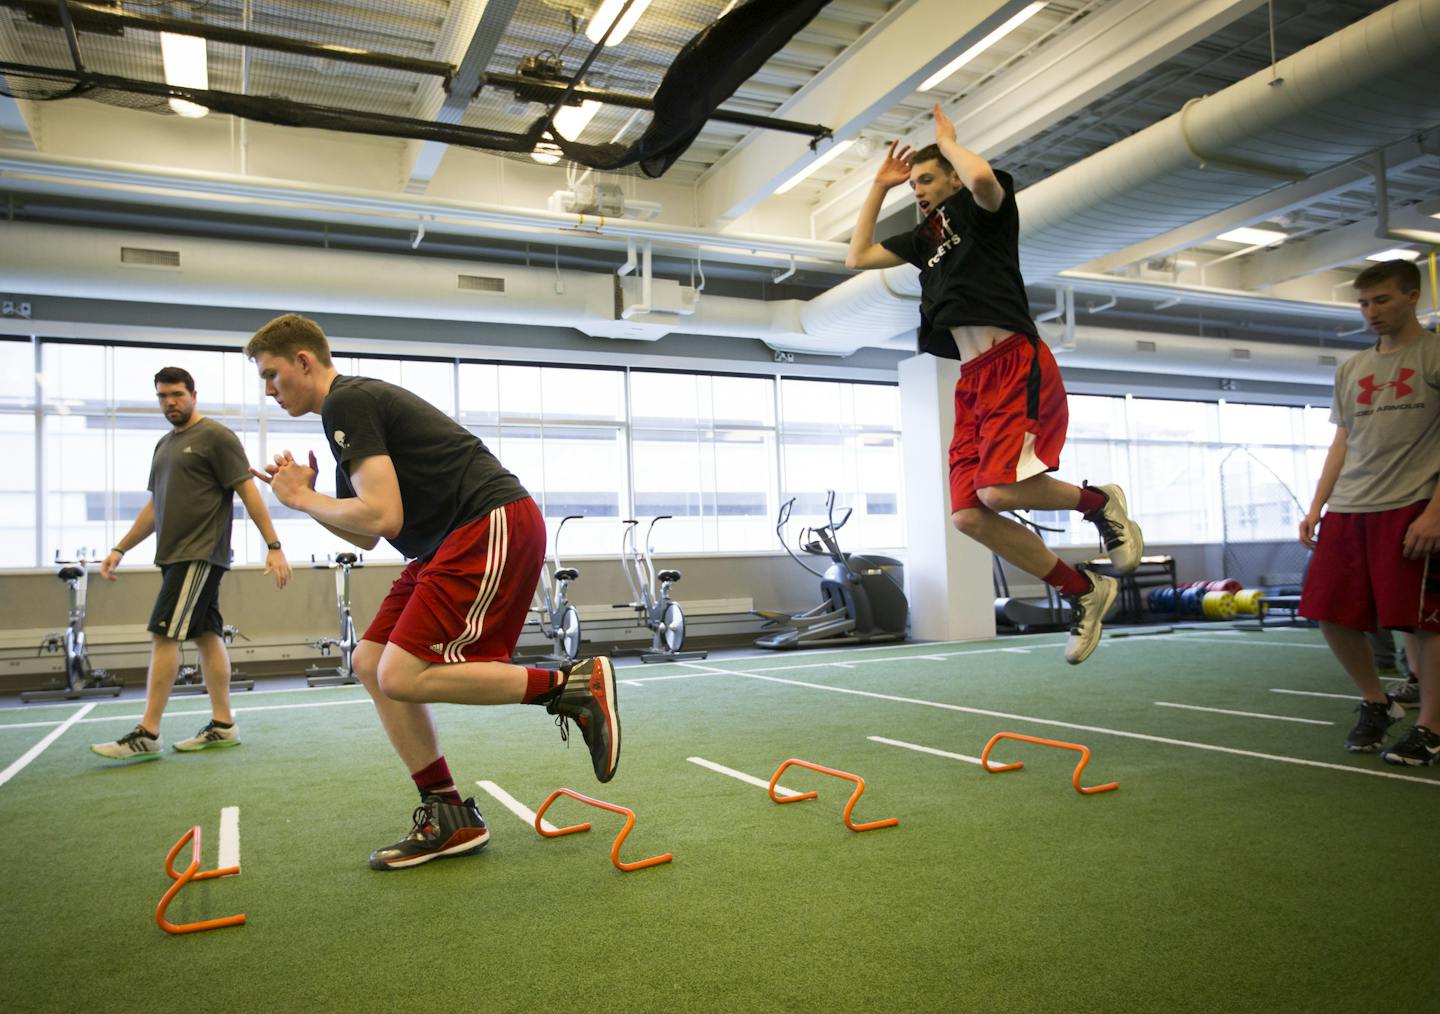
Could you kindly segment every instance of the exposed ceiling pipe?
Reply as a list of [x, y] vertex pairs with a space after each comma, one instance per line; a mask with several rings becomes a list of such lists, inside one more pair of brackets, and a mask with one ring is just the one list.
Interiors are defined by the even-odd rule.
[[[1099, 369], [1131, 373], [1172, 374], [1234, 380], [1293, 383], [1327, 386], [1333, 383], [1336, 367], [1358, 350], [1161, 334], [1079, 325], [1065, 341], [1051, 342], [1060, 369]], [[1047, 339], [1056, 338], [1059, 328], [1044, 328]]]
[[395, 228], [409, 234], [416, 219], [428, 220], [431, 230], [531, 238], [543, 234], [547, 241], [612, 247], [625, 238], [650, 241], [658, 250], [693, 255], [697, 250], [726, 251], [729, 259], [788, 266], [792, 258], [803, 267], [819, 265], [831, 270], [845, 262], [846, 244], [772, 235], [724, 232], [655, 222], [452, 200], [289, 181], [265, 180], [218, 172], [119, 165], [97, 161], [7, 150], [0, 153], [0, 178], [6, 191], [92, 197], [97, 186], [134, 202], [168, 207], [191, 206], [224, 213], [251, 212], [333, 224], [341, 221]]
[[1391, 226], [1385, 152], [1381, 151], [1376, 154], [1372, 163], [1375, 186], [1375, 200], [1377, 219], [1376, 237], [1433, 246], [1440, 245], [1440, 232], [1435, 231]]
[[1350, 162], [1440, 124], [1440, 0], [1400, 0], [1279, 62], [1273, 75], [1269, 67], [1032, 186], [1019, 195], [1022, 230], [1022, 261], [1028, 278], [1036, 281], [1234, 206], [1294, 179]]
[[[570, 271], [560, 273], [544, 268], [358, 252], [0, 221], [0, 271], [11, 291], [27, 295], [253, 309], [287, 308], [325, 318], [329, 313], [433, 320], [443, 335], [446, 320], [574, 329], [591, 336], [653, 340], [670, 333], [756, 339], [778, 350], [847, 356], [861, 347], [913, 349], [915, 299], [886, 288], [886, 272], [870, 272], [878, 314], [907, 311], [885, 338], [859, 339], [853, 323], [866, 309], [851, 306], [846, 317], [824, 299], [767, 301], [707, 295], [683, 311], [639, 313], [617, 320], [614, 274]], [[1054, 342], [1061, 366], [1319, 383], [1328, 366], [1317, 357], [1345, 352], [1304, 346], [1152, 334], [1079, 326], [1074, 339]], [[673, 282], [654, 280], [656, 300], [664, 284], [666, 299], [692, 292]], [[170, 257], [142, 257], [140, 267], [121, 256], [127, 246]], [[1136, 340], [1149, 340], [1157, 347], [1145, 354], [1136, 354]], [[176, 267], [153, 267], [155, 260], [179, 261]], [[1249, 350], [1244, 359], [1235, 359], [1235, 349]]]
[[[1073, 283], [1082, 291], [1126, 294], [1162, 288], [1159, 284], [1080, 272], [1075, 267], [1247, 201], [1288, 181], [1359, 159], [1440, 123], [1440, 0], [1401, 0], [1288, 58], [1214, 95], [1189, 103], [1182, 111], [1020, 192], [1022, 269], [1029, 281]], [[823, 319], [845, 320], [853, 305], [852, 326], [892, 334], [907, 314], [912, 329], [917, 321], [906, 304], [882, 305], [884, 291], [867, 274], [846, 281], [811, 302], [825, 301]], [[1165, 285], [1166, 296], [1189, 304], [1274, 313], [1290, 307], [1309, 317], [1355, 319], [1352, 305], [1276, 299], [1261, 293]], [[888, 286], [907, 294], [918, 291], [918, 271], [908, 265], [886, 271]]]

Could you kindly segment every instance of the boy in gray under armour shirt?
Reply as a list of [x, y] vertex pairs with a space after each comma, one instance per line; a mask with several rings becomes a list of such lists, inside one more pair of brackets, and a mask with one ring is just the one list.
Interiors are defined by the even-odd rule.
[[1403, 631], [1419, 681], [1420, 713], [1413, 728], [1381, 754], [1387, 763], [1418, 766], [1440, 762], [1440, 480], [1440, 337], [1424, 331], [1416, 316], [1421, 276], [1413, 263], [1393, 259], [1368, 268], [1355, 279], [1358, 303], [1378, 341], [1338, 367], [1331, 417], [1337, 428], [1309, 512], [1300, 524], [1300, 541], [1315, 551], [1306, 577], [1299, 612], [1318, 622], [1334, 654], [1361, 693], [1360, 718], [1345, 742], [1351, 752], [1381, 752], [1387, 731], [1405, 712], [1382, 688], [1364, 632], [1382, 628]]

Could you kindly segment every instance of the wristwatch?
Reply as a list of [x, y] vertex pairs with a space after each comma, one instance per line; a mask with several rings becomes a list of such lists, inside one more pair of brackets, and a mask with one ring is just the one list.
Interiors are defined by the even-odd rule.
[[281, 549], [281, 542], [277, 540], [278, 541], [268, 542], [266, 544], [268, 550], [275, 551]]

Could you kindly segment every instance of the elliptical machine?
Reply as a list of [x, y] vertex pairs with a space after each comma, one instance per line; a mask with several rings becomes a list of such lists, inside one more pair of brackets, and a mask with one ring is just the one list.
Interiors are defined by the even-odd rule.
[[[653, 528], [657, 522], [674, 517], [668, 514], [654, 517], [648, 527], [643, 552], [636, 540], [636, 531], [640, 522], [635, 519], [623, 520], [621, 562], [634, 597], [631, 602], [615, 604], [615, 608], [634, 608], [640, 621], [652, 631], [652, 645], [649, 651], [639, 651], [643, 663], [670, 662], [705, 659], [709, 652], [702, 650], [682, 651], [686, 633], [686, 619], [680, 603], [671, 599], [670, 588], [681, 580], [683, 574], [674, 568], [656, 571], [653, 561]], [[617, 649], [611, 655], [635, 653]]]
[[332, 647], [338, 648], [340, 654], [339, 665], [327, 667], [312, 665], [307, 670], [307, 683], [310, 687], [350, 685], [360, 683], [353, 668], [353, 653], [359, 642], [351, 611], [351, 572], [354, 567], [364, 567], [363, 555], [350, 552], [342, 552], [318, 561], [312, 554], [312, 566], [318, 568], [334, 568], [336, 572], [336, 593], [340, 632], [338, 637], [322, 637], [311, 644], [328, 658]]
[[541, 633], [552, 642], [553, 655], [535, 660], [564, 663], [577, 660], [583, 640], [581, 634], [581, 621], [577, 610], [568, 600], [568, 585], [580, 575], [578, 569], [563, 567], [558, 552], [558, 542], [564, 526], [568, 521], [583, 519], [584, 515], [571, 515], [563, 518], [556, 527], [552, 552], [553, 560], [542, 567], [536, 595], [539, 604], [531, 607], [536, 616]]
[[106, 670], [94, 668], [89, 660], [84, 627], [85, 622], [89, 556], [90, 550], [82, 549], [76, 552], [74, 560], [61, 560], [57, 549], [55, 562], [62, 565], [56, 576], [67, 585], [69, 594], [68, 624], [65, 630], [47, 634], [40, 645], [40, 652], [64, 650], [65, 668], [63, 679], [56, 677], [43, 689], [21, 692], [22, 702], [84, 698], [96, 696], [118, 696], [123, 685]]
[[898, 560], [881, 556], [853, 555], [841, 551], [836, 533], [847, 523], [854, 509], [846, 507], [838, 522], [835, 516], [835, 490], [827, 491], [827, 525], [802, 529], [798, 540], [801, 550], [808, 555], [828, 556], [832, 562], [823, 573], [806, 563], [789, 546], [784, 535], [795, 503], [794, 496], [785, 502], [778, 513], [776, 531], [782, 547], [795, 562], [821, 579], [822, 602], [801, 613], [755, 610], [755, 614], [767, 620], [766, 629], [781, 628], [755, 639], [755, 646], [779, 651], [801, 647], [893, 642], [907, 639], [908, 603], [903, 590], [902, 565]]

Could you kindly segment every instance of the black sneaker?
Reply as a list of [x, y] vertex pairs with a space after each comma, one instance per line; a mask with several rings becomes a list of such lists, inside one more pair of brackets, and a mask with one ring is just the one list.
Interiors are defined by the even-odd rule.
[[1415, 725], [1393, 746], [1382, 752], [1381, 759], [1387, 763], [1396, 765], [1425, 766], [1440, 763], [1440, 735], [1423, 726]]
[[1345, 746], [1349, 752], [1376, 752], [1380, 750], [1386, 733], [1391, 725], [1404, 716], [1404, 708], [1387, 699], [1385, 703], [1374, 703], [1363, 700], [1357, 709], [1360, 715], [1359, 719], [1348, 735]]
[[425, 796], [412, 815], [414, 827], [403, 839], [391, 846], [375, 851], [369, 858], [369, 866], [377, 871], [411, 867], [436, 859], [477, 851], [486, 845], [489, 837], [488, 829], [472, 797], [459, 804], [449, 804], [436, 795]]
[[1096, 573], [1086, 573], [1092, 585], [1089, 591], [1069, 599], [1072, 623], [1065, 653], [1066, 661], [1074, 666], [1082, 663], [1092, 654], [1099, 642], [1103, 620], [1118, 595], [1119, 583], [1116, 579]]
[[1092, 488], [1106, 496], [1106, 503], [1100, 508], [1084, 515], [1084, 519], [1095, 525], [1112, 565], [1118, 573], [1130, 573], [1138, 567], [1144, 550], [1143, 535], [1139, 525], [1129, 517], [1127, 500], [1123, 491], [1118, 485], [1110, 484], [1093, 487], [1086, 483], [1086, 488]]
[[553, 690], [546, 706], [549, 714], [556, 715], [563, 739], [568, 741], [567, 719], [575, 721], [591, 754], [595, 776], [600, 783], [610, 782], [617, 771], [621, 745], [621, 730], [613, 668], [608, 658], [601, 656], [575, 662], [561, 670], [567, 675], [564, 685]]
[[1407, 708], [1415, 708], [1420, 706], [1420, 693], [1418, 681], [1409, 679], [1393, 687], [1387, 694], [1393, 702]]

